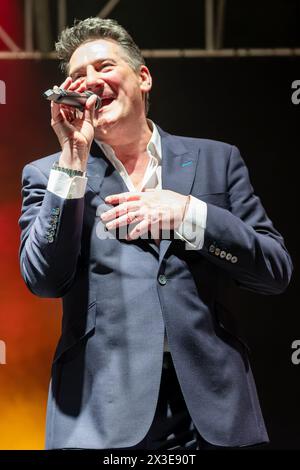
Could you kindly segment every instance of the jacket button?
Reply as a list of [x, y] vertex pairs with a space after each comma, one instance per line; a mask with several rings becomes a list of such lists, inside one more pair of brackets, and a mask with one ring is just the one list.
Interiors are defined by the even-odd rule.
[[235, 256], [232, 256], [231, 261], [231, 263], [235, 264], [238, 260], [239, 259]]
[[230, 261], [232, 257], [232, 254], [231, 253], [227, 253], [226, 258], [227, 261]]
[[225, 258], [226, 256], [226, 252], [225, 251], [221, 251], [220, 254], [220, 258]]
[[161, 274], [160, 276], [159, 274], [158, 281], [161, 285], [165, 285], [167, 283], [167, 279], [166, 276]]

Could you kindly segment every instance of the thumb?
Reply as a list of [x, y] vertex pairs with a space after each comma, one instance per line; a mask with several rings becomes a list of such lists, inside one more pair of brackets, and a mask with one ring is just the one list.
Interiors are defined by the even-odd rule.
[[90, 96], [86, 102], [86, 105], [83, 114], [83, 119], [93, 124], [94, 117], [95, 111], [95, 107], [97, 99], [97, 95], [95, 94], [94, 94]]

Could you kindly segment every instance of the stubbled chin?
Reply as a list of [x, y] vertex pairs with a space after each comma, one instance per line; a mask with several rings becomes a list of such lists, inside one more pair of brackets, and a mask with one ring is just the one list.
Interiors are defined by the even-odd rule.
[[118, 121], [118, 119], [112, 115], [109, 115], [109, 113], [104, 113], [101, 115], [99, 115], [99, 117], [94, 119], [95, 136], [96, 140], [98, 137], [101, 141], [101, 136], [106, 135], [107, 135], [110, 130], [117, 125]]

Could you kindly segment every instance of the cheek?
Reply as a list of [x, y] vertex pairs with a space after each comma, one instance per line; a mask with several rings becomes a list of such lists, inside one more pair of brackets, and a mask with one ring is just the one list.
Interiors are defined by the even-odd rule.
[[124, 94], [132, 96], [132, 95], [136, 94], [139, 89], [139, 85], [137, 80], [136, 77], [130, 76], [126, 75], [128, 76], [121, 77], [118, 84], [119, 88], [124, 92]]
[[104, 90], [108, 91], [112, 91], [115, 95], [119, 95], [120, 89], [122, 85], [122, 81], [120, 77], [112, 73], [108, 73], [108, 74], [102, 76], [102, 82]]
[[140, 93], [140, 89], [139, 84], [136, 78], [130, 75], [122, 74], [111, 74], [105, 81], [114, 93], [122, 100], [123, 97], [125, 99], [130, 97], [130, 101], [137, 101], [138, 97]]

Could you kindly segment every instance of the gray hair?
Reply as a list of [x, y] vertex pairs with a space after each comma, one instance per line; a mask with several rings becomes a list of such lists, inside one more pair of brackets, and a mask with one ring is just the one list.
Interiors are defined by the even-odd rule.
[[[145, 61], [139, 48], [130, 35], [117, 21], [110, 19], [102, 19], [98, 17], [91, 17], [80, 21], [75, 19], [74, 26], [63, 30], [55, 44], [57, 55], [61, 62], [60, 67], [64, 73], [68, 73], [69, 62], [72, 55], [77, 48], [84, 43], [98, 39], [111, 39], [121, 46], [125, 53], [124, 58], [134, 71], [139, 71], [140, 66], [145, 65]], [[147, 92], [145, 95], [145, 110], [147, 115], [149, 107], [149, 97]]]

